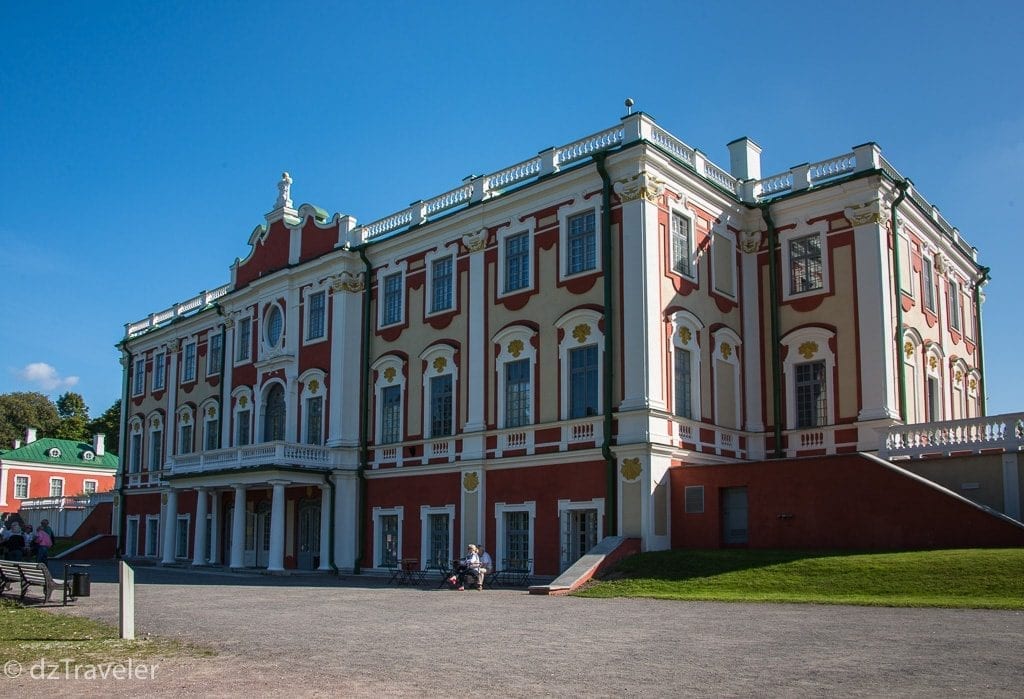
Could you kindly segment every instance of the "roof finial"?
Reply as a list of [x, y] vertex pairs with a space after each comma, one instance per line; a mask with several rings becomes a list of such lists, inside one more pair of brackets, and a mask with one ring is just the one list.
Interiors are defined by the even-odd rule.
[[288, 172], [283, 172], [280, 180], [277, 185], [279, 191], [279, 195], [276, 202], [276, 208], [280, 208], [284, 207], [288, 208], [292, 208], [292, 201], [290, 197], [290, 187], [293, 181]]
[[632, 114], [632, 108], [635, 104], [632, 98], [627, 97], [624, 102], [624, 104], [627, 109], [627, 116]]

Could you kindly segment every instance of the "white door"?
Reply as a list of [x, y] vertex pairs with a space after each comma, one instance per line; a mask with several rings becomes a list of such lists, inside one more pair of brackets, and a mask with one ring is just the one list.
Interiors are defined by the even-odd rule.
[[561, 524], [562, 530], [562, 537], [560, 571], [564, 571], [596, 545], [598, 540], [597, 531], [598, 513], [596, 509], [572, 509], [563, 511]]
[[256, 566], [262, 568], [268, 567], [269, 563], [270, 534], [271, 522], [271, 509], [269, 504], [264, 502], [257, 507], [256, 514]]
[[243, 557], [243, 563], [244, 567], [255, 567], [257, 562], [256, 547], [257, 513], [248, 510], [245, 515], [245, 541]]

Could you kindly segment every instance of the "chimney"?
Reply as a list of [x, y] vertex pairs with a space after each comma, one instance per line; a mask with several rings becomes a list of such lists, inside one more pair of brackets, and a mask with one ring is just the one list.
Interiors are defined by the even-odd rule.
[[16, 449], [20, 448], [22, 445], [22, 440], [20, 439], [15, 439], [13, 444], [13, 448]]
[[761, 170], [760, 155], [762, 151], [761, 147], [747, 137], [742, 137], [727, 144], [730, 155], [730, 174], [740, 180], [761, 180]]
[[96, 457], [102, 457], [105, 453], [105, 434], [96, 433], [93, 438], [93, 450]]
[[25, 443], [26, 445], [36, 441], [37, 437], [37, 429], [33, 427], [28, 427], [25, 431]]

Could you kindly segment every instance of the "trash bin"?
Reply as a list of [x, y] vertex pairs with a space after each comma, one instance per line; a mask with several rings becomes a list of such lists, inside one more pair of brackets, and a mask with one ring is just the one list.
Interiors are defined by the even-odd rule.
[[90, 574], [86, 572], [74, 572], [72, 576], [71, 592], [73, 597], [90, 597], [91, 583]]

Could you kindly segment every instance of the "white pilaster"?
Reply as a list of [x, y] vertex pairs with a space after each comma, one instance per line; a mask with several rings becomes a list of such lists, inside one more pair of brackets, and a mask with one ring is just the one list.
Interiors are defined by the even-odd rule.
[[177, 524], [177, 491], [171, 487], [166, 494], [166, 503], [164, 529], [163, 549], [162, 564], [173, 564], [175, 561], [175, 548]]
[[[221, 448], [230, 448], [233, 433], [232, 424], [233, 413], [231, 403], [231, 395], [233, 376], [233, 368], [234, 322], [229, 320], [225, 325], [224, 345], [224, 357], [222, 369], [223, 387], [223, 395], [225, 399], [225, 404], [221, 406], [220, 414], [221, 424]], [[211, 553], [211, 563], [215, 561]]]
[[359, 447], [359, 401], [361, 374], [362, 331], [361, 326], [362, 308], [363, 276], [342, 272], [332, 285], [331, 334], [331, 363], [329, 371], [329, 378], [327, 446]]
[[270, 536], [268, 571], [280, 571], [284, 570], [285, 504], [285, 488], [287, 481], [273, 480], [269, 482], [273, 489], [272, 494]]
[[206, 543], [208, 503], [209, 496], [206, 487], [198, 487], [196, 490], [196, 517], [194, 530], [193, 557], [192, 565], [197, 566], [206, 565], [207, 561]]
[[164, 434], [165, 464], [169, 463], [174, 453], [174, 446], [176, 442], [177, 423], [176, 416], [176, 400], [178, 388], [178, 356], [180, 347], [178, 342], [174, 341], [168, 345], [167, 352], [169, 360], [168, 381], [166, 390], [167, 398], [167, 410], [164, 428]]
[[319, 553], [320, 563], [318, 569], [322, 571], [330, 571], [329, 559], [330, 545], [330, 521], [331, 517], [330, 508], [331, 502], [330, 495], [331, 487], [326, 484], [320, 486], [321, 492], [320, 523], [320, 544]]
[[357, 536], [359, 509], [359, 482], [355, 471], [335, 471], [333, 477], [335, 485], [335, 525], [333, 533], [334, 557], [335, 564], [341, 571], [352, 571], [356, 559], [358, 548]]
[[229, 567], [234, 568], [244, 568], [244, 553], [246, 490], [244, 485], [233, 485], [234, 493], [234, 503], [232, 517], [232, 536]]
[[[475, 432], [484, 430], [486, 425], [484, 396], [486, 384], [485, 369], [486, 357], [484, 313], [484, 303], [486, 296], [484, 273], [485, 267], [482, 241], [486, 241], [486, 231], [480, 231], [483, 235], [480, 247], [470, 253], [468, 297], [469, 301], [468, 334], [468, 365], [466, 375], [467, 407], [467, 420], [464, 428], [465, 432]], [[473, 440], [474, 453], [466, 453], [464, 444], [463, 458], [473, 459], [482, 457], [483, 445], [482, 440]]]
[[763, 367], [761, 328], [760, 321], [762, 317], [762, 297], [759, 292], [759, 243], [761, 238], [760, 233], [756, 233], [741, 242], [748, 247], [741, 256], [742, 296], [747, 306], [742, 316], [743, 348], [743, 378], [746, 422], [745, 429], [751, 432], [763, 432], [765, 428], [762, 419], [764, 400], [761, 378]]
[[210, 542], [210, 549], [208, 553], [208, 558], [210, 565], [216, 565], [220, 563], [219, 539], [220, 535], [220, 508], [221, 492], [214, 490], [211, 495]]

